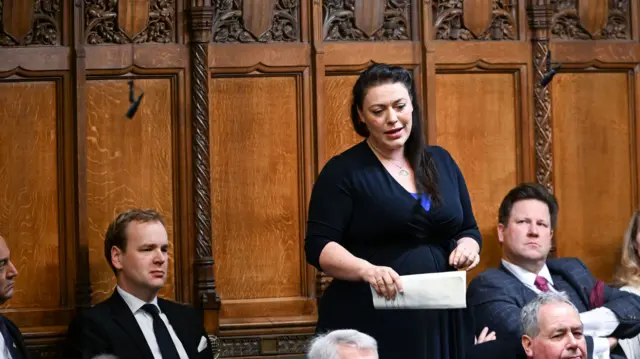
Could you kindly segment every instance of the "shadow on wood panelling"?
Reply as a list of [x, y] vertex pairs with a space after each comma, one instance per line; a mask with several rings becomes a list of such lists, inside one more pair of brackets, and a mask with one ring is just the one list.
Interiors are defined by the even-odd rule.
[[135, 208], [154, 208], [165, 217], [170, 244], [168, 281], [159, 295], [166, 298], [175, 298], [175, 261], [174, 210], [173, 153], [174, 135], [172, 79], [163, 78], [159, 79], [139, 79], [134, 82], [146, 92], [143, 102], [134, 118], [130, 120], [123, 116], [129, 107], [127, 79], [90, 79], [86, 84], [87, 104], [87, 186], [90, 275], [92, 287], [92, 302], [96, 303], [110, 296], [115, 286], [115, 278], [104, 256], [104, 235], [109, 224], [120, 211]]
[[474, 213], [483, 238], [480, 265], [468, 274], [469, 280], [487, 268], [496, 267], [500, 264], [501, 251], [496, 232], [498, 206], [504, 196], [518, 181], [518, 155], [520, 143], [518, 135], [521, 121], [519, 100], [518, 77], [516, 73], [498, 73], [465, 72], [461, 73], [439, 73], [436, 77], [436, 132], [437, 144], [448, 150], [462, 171], [470, 194]]
[[306, 280], [304, 274], [304, 262], [301, 253], [303, 235], [301, 227], [305, 200], [303, 167], [304, 149], [302, 110], [300, 101], [302, 81], [298, 75], [280, 75], [225, 77], [216, 75], [210, 81], [210, 125], [212, 197], [215, 267], [218, 290], [222, 299], [221, 324], [231, 317], [244, 321], [251, 317], [283, 317], [313, 313], [312, 298], [305, 298]]
[[357, 134], [353, 127], [351, 119], [352, 89], [358, 77], [357, 73], [348, 75], [329, 75], [324, 78], [325, 89], [324, 102], [324, 121], [322, 122], [323, 128], [320, 130], [323, 135], [323, 142], [324, 153], [319, 154], [319, 171], [330, 158], [341, 153], [364, 139]]
[[622, 237], [634, 207], [635, 167], [635, 122], [632, 117], [629, 94], [633, 93], [631, 75], [626, 71], [613, 72], [585, 72], [563, 73], [555, 78], [553, 84], [553, 132], [556, 139], [553, 143], [554, 165], [554, 188], [560, 207], [558, 227], [555, 233], [558, 257], [579, 257], [591, 271], [604, 280], [610, 280], [618, 258], [616, 254], [622, 243]]
[[62, 306], [61, 295], [61, 271], [59, 257], [60, 244], [59, 229], [59, 195], [57, 147], [57, 85], [55, 81], [31, 81], [27, 82], [0, 82], [0, 170], [0, 231], [5, 238], [11, 251], [11, 257], [20, 275], [16, 278], [14, 298], [2, 307], [11, 309], [34, 308], [52, 308]]

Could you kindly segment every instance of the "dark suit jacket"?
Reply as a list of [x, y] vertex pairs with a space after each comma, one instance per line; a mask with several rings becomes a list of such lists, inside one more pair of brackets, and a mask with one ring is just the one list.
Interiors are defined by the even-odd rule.
[[[520, 315], [521, 309], [530, 301], [536, 297], [536, 293], [522, 283], [510, 272], [502, 266], [497, 269], [489, 269], [472, 280], [467, 291], [467, 303], [473, 314], [476, 325], [475, 329], [478, 333], [485, 325], [495, 332], [498, 338], [511, 338], [519, 341], [522, 334]], [[561, 258], [548, 260], [547, 265], [551, 274], [556, 290], [566, 292], [580, 313], [591, 310], [589, 303], [589, 294], [596, 284], [596, 280], [582, 262], [576, 258]], [[605, 307], [611, 310], [616, 316], [620, 323], [611, 336], [621, 339], [630, 338], [640, 333], [640, 297], [605, 285]], [[612, 358], [616, 355], [624, 355], [619, 347], [612, 351]], [[593, 348], [593, 339], [587, 336], [587, 343], [589, 348]]]
[[13, 338], [18, 353], [22, 359], [29, 359], [30, 356], [25, 344], [24, 339], [20, 331], [16, 325], [12, 321], [5, 317], [4, 320], [6, 320], [7, 326], [9, 332]]
[[[115, 290], [110, 298], [79, 314], [72, 322], [69, 328], [68, 339], [68, 353], [67, 358], [76, 359], [88, 359], [100, 354], [112, 354], [121, 359], [153, 359], [153, 355], [133, 314], [122, 297]], [[158, 304], [161, 310], [167, 317], [182, 344], [190, 359], [212, 359], [211, 346], [204, 328], [202, 316], [195, 309], [163, 299], [158, 298]], [[197, 349], [203, 335], [207, 344], [206, 348], [198, 354]]]

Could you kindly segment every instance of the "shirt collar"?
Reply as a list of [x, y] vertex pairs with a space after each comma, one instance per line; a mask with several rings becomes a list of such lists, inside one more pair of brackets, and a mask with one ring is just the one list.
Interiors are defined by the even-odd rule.
[[[131, 311], [134, 314], [144, 305], [148, 303], [146, 302], [138, 298], [132, 294], [127, 292], [119, 286], [116, 286], [116, 289], [127, 305]], [[154, 305], [158, 308], [161, 313], [162, 311], [158, 305], [157, 297], [156, 295], [149, 303]]]
[[535, 278], [538, 276], [545, 278], [549, 284], [553, 285], [553, 281], [550, 273], [546, 263], [544, 265], [540, 272], [536, 274], [529, 271], [515, 264], [509, 262], [504, 259], [501, 260], [504, 267], [516, 277], [521, 282], [530, 286], [535, 286]]

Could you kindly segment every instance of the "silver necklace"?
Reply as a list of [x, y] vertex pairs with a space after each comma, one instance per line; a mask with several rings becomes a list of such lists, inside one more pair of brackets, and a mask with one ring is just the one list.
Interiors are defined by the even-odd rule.
[[398, 175], [402, 176], [409, 176], [409, 173], [404, 167], [397, 164], [390, 159], [386, 157], [374, 146], [368, 141], [367, 142], [372, 149], [381, 157], [395, 166], [399, 169]]

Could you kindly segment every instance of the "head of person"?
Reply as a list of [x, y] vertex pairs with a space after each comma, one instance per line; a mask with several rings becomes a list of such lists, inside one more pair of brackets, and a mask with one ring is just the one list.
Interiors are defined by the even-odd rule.
[[614, 277], [616, 283], [621, 286], [630, 285], [640, 289], [640, 211], [636, 211], [632, 216], [623, 237], [623, 244], [621, 250], [621, 254], [620, 261]]
[[521, 320], [523, 331], [522, 344], [528, 357], [535, 359], [585, 359], [587, 355], [587, 347], [586, 340], [583, 334], [583, 326], [578, 311], [564, 292], [550, 292], [542, 293], [524, 307], [521, 313]]
[[164, 286], [168, 269], [168, 253], [169, 247], [168, 236], [162, 216], [153, 210], [146, 209], [132, 209], [119, 214], [109, 226], [106, 232], [104, 246], [105, 256], [116, 276], [118, 284], [125, 291], [145, 301], [149, 301], [155, 297], [160, 289]]
[[543, 186], [535, 183], [523, 183], [514, 188], [506, 195], [501, 204], [499, 210], [497, 232], [498, 230], [498, 239], [502, 248], [503, 258], [509, 262], [536, 273], [543, 267], [552, 246], [552, 236], [556, 225], [559, 208], [556, 198]]
[[425, 133], [415, 86], [411, 72], [403, 67], [377, 63], [372, 65], [360, 74], [353, 88], [353, 100], [351, 108], [351, 120], [356, 133], [365, 138], [380, 153], [390, 153], [401, 150], [410, 164], [416, 180], [416, 184], [420, 190], [431, 195], [433, 203], [438, 203], [440, 197], [435, 184], [436, 173], [435, 166], [425, 150]]
[[0, 234], [0, 304], [4, 303], [13, 297], [14, 291], [14, 280], [18, 273], [16, 268], [10, 258], [10, 251], [4, 237]]
[[377, 346], [377, 342], [373, 337], [355, 330], [348, 329], [332, 331], [328, 333], [319, 335], [311, 341], [307, 357], [309, 359], [378, 359]]

